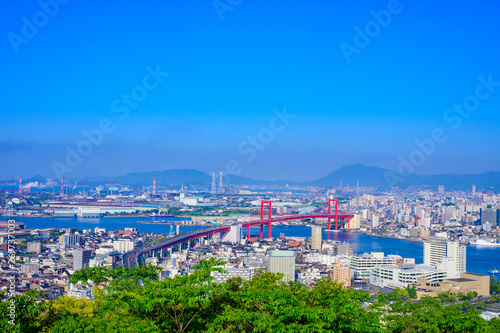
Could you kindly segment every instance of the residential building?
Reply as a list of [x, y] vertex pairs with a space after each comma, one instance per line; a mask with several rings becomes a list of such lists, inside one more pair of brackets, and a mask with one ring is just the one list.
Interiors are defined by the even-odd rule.
[[74, 286], [75, 285], [70, 285], [70, 287], [67, 293], [67, 296], [74, 297], [75, 297], [78, 299], [86, 298], [91, 299], [93, 299], [93, 294], [92, 289], [80, 289]]
[[322, 227], [320, 226], [313, 226], [311, 232], [311, 249], [321, 251], [322, 249]]
[[353, 245], [349, 243], [345, 242], [340, 243], [339, 241], [339, 243], [335, 243], [333, 249], [334, 250], [333, 252], [335, 256], [352, 256], [353, 254]]
[[437, 269], [447, 271], [447, 278], [456, 278], [460, 276], [460, 273], [466, 272], [466, 246], [456, 242], [424, 242], [424, 265], [436, 267]]
[[62, 245], [70, 246], [74, 246], [80, 243], [81, 236], [80, 235], [72, 234], [64, 234], [66, 235], [61, 235], [59, 238], [59, 243]]
[[332, 255], [316, 253], [308, 253], [307, 255], [306, 253], [304, 260], [305, 262], [314, 263], [321, 263], [321, 264], [329, 266], [335, 263], [336, 259], [337, 259], [336, 256]]
[[481, 225], [488, 223], [493, 226], [499, 226], [497, 217], [498, 213], [496, 209], [486, 208], [481, 208], [480, 213]]
[[223, 273], [214, 271], [210, 272], [212, 277], [213, 275], [214, 279], [213, 281], [218, 283], [225, 282], [231, 278], [236, 277], [240, 277], [244, 280], [251, 280], [254, 274], [255, 268], [253, 267], [231, 267], [229, 268], [224, 268], [224, 270], [228, 273]]
[[135, 246], [133, 239], [130, 237], [126, 236], [113, 242], [113, 246], [115, 251], [122, 253], [125, 253], [134, 250]]
[[286, 282], [291, 281], [295, 281], [295, 253], [292, 251], [270, 251], [268, 261], [268, 272], [280, 273], [284, 274], [283, 280]]
[[438, 185], [438, 193], [442, 195], [444, 195], [445, 191], [445, 189], [444, 185]]
[[333, 280], [343, 284], [346, 288], [347, 287], [351, 286], [351, 268], [347, 265], [342, 265], [341, 260], [337, 259], [335, 265], [334, 264], [333, 269], [332, 276]]
[[32, 241], [27, 243], [27, 252], [32, 253], [37, 253], [37, 254], [41, 252], [41, 242], [39, 241]]
[[92, 250], [80, 250], [80, 249], [75, 251], [73, 261], [73, 267], [74, 271], [82, 269], [88, 266], [90, 259]]
[[35, 274], [39, 272], [40, 266], [39, 264], [33, 263], [27, 263], [29, 264], [25, 264], [21, 265], [21, 273], [26, 274]]
[[305, 271], [303, 271], [297, 274], [297, 282], [298, 282], [305, 285], [311, 285], [316, 284], [317, 280], [321, 279], [321, 273], [318, 269], [313, 267], [314, 268], [309, 268]]

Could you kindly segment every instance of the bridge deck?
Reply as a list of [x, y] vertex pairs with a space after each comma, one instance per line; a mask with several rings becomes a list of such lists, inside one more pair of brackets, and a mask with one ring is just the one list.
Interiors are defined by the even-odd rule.
[[[138, 265], [138, 258], [144, 254], [152, 251], [169, 248], [188, 241], [194, 239], [218, 233], [222, 233], [230, 231], [231, 225], [225, 225], [221, 226], [217, 226], [193, 230], [185, 232], [163, 241], [157, 243], [152, 246], [147, 247], [135, 252], [131, 252], [124, 254], [123, 259], [125, 265], [130, 267], [132, 262]], [[307, 214], [301, 215], [285, 216], [271, 219], [271, 223], [300, 219], [321, 218], [329, 218], [333, 219], [336, 217], [339, 219], [350, 218], [354, 216], [349, 214]], [[242, 227], [247, 228], [252, 226], [269, 224], [269, 219], [262, 220], [256, 220], [240, 224]]]

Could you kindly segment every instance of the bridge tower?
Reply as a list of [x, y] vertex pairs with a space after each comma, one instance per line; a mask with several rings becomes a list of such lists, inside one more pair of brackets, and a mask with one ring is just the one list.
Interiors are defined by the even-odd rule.
[[[268, 205], [269, 209], [268, 218], [268, 238], [271, 238], [271, 225], [272, 205], [272, 201], [261, 201], [261, 220], [263, 220], [264, 209], [264, 205]], [[262, 239], [263, 235], [263, 224], [261, 224], [260, 227], [260, 236]]]
[[[330, 216], [331, 212], [331, 202], [335, 202], [335, 230], [337, 230], [337, 223], [338, 205], [338, 199], [330, 199], [329, 197], [328, 202], [328, 213]], [[328, 230], [330, 230], [330, 225], [331, 219], [329, 216], [328, 221]]]

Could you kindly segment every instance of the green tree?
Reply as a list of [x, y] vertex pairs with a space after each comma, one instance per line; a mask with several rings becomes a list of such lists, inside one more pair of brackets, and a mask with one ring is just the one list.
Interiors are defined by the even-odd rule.
[[410, 298], [409, 293], [407, 289], [402, 289], [396, 288], [395, 291], [395, 293], [401, 297], [403, 297], [407, 299], [409, 299]]
[[283, 283], [281, 274], [263, 273], [249, 281], [234, 280], [222, 285], [221, 298], [228, 301], [222, 302], [222, 312], [209, 327], [208, 332], [308, 332], [321, 331], [378, 332], [382, 330], [378, 311], [367, 311], [361, 307], [362, 300], [368, 299], [368, 294], [349, 289], [329, 279], [322, 279], [318, 281], [318, 285], [310, 289], [298, 283]]
[[417, 297], [417, 292], [415, 286], [413, 285], [412, 284], [411, 288], [409, 284], [406, 288], [406, 289], [408, 292], [409, 298], [414, 299], [418, 298]]
[[[2, 332], [42, 332], [45, 327], [50, 327], [55, 318], [53, 309], [51, 306], [50, 302], [39, 301], [47, 296], [39, 291], [31, 290], [23, 294], [7, 298], [5, 302], [0, 302], [0, 328]], [[0, 292], [0, 298], [4, 298], [5, 292]], [[11, 312], [12, 303], [15, 308], [15, 310]], [[15, 317], [9, 316], [14, 313]]]

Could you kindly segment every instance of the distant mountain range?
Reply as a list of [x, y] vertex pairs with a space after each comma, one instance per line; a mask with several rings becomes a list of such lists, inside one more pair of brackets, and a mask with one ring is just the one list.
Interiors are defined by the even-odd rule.
[[[431, 186], [444, 185], [446, 190], [470, 190], [472, 185], [476, 185], [477, 190], [492, 190], [499, 193], [500, 187], [500, 172], [489, 172], [478, 174], [445, 174], [426, 176], [422, 176], [411, 174], [399, 175], [389, 170], [381, 168], [357, 164], [340, 168], [321, 178], [308, 182], [296, 182], [283, 180], [267, 181], [232, 175], [227, 175], [223, 177], [224, 184], [243, 185], [274, 185], [283, 186], [287, 184], [294, 185], [328, 187], [337, 187], [342, 180], [343, 187], [355, 187], [358, 180], [361, 187], [372, 187], [382, 190], [396, 186], [402, 188], [419, 185], [427, 185]], [[211, 188], [212, 176], [200, 171], [191, 169], [175, 169], [162, 171], [131, 173], [123, 176], [90, 178], [77, 181], [82, 185], [96, 185], [106, 183], [117, 183], [126, 185], [145, 186], [150, 186], [155, 178], [157, 184], [163, 186], [171, 185], [176, 186], [184, 185], [202, 188]], [[216, 173], [216, 183], [219, 183], [219, 175]]]

